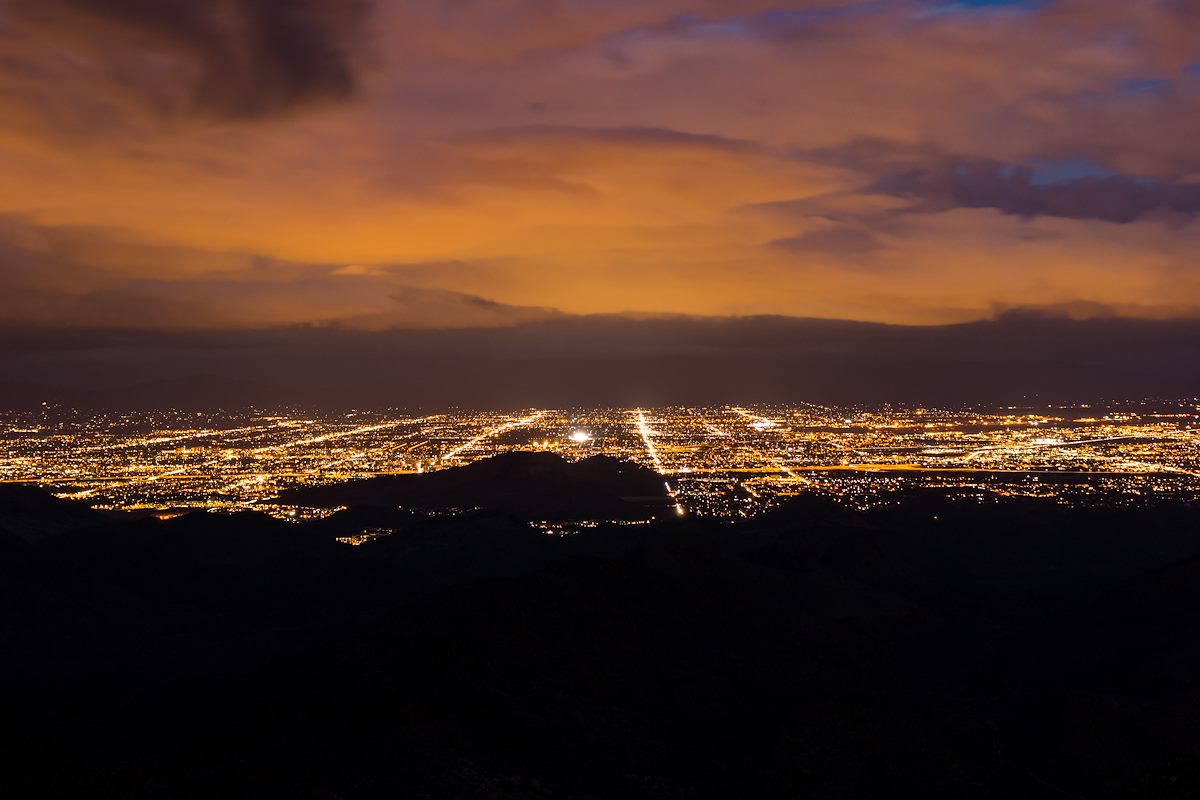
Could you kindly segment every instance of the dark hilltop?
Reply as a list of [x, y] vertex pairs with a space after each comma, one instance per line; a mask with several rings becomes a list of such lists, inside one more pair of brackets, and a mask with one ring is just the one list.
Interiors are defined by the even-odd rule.
[[[733, 526], [674, 514], [638, 525], [603, 524], [566, 536], [545, 535], [508, 509], [462, 494], [465, 476], [487, 475], [507, 492], [528, 479], [510, 458], [462, 471], [340, 489], [390, 504], [354, 507], [318, 521], [295, 525], [252, 513], [135, 520], [104, 515], [24, 487], [0, 487], [0, 667], [6, 688], [0, 709], [10, 734], [3, 782], [10, 797], [165, 798], [773, 798], [1192, 798], [1200, 795], [1200, 509], [1182, 505], [1127, 509], [1067, 509], [1037, 500], [980, 504], [918, 494], [892, 507], [861, 513], [808, 497]], [[475, 510], [451, 515], [394, 506], [410, 484]], [[627, 465], [583, 462], [565, 472], [620, 474]], [[358, 547], [341, 542], [366, 530], [377, 534]], [[567, 479], [547, 460], [551, 483]]]
[[457, 468], [421, 474], [386, 476], [329, 485], [288, 490], [280, 496], [284, 503], [313, 507], [382, 506], [429, 510], [478, 507], [507, 512], [528, 520], [646, 520], [674, 505], [659, 474], [639, 465], [600, 454], [573, 463], [554, 453], [513, 451]]

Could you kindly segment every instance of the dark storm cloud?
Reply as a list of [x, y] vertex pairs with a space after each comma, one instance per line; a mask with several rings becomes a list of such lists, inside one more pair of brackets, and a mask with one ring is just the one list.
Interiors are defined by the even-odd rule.
[[371, 6], [370, 0], [41, 0], [13, 0], [10, 13], [66, 52], [97, 60], [120, 84], [135, 87], [160, 104], [171, 101], [170, 93], [182, 90], [190, 107], [215, 116], [238, 119], [268, 116], [314, 102], [344, 100], [354, 95], [359, 87], [357, 71], [365, 45], [363, 27]]
[[882, 248], [880, 241], [868, 230], [861, 227], [840, 225], [833, 227], [815, 230], [795, 237], [788, 237], [775, 240], [769, 244], [775, 247], [794, 252], [817, 252], [847, 254], [873, 252]]
[[886, 178], [868, 190], [914, 200], [913, 210], [944, 210], [948, 208], [993, 208], [1004, 213], [1025, 217], [1050, 216], [1077, 219], [1092, 219], [1115, 223], [1130, 223], [1152, 212], [1165, 211], [1193, 215], [1200, 211], [1200, 183], [1176, 184], [1117, 175], [1081, 177], [1069, 180], [1040, 183], [1035, 168], [991, 162], [947, 163], [931, 170], [919, 169]]
[[[840, 147], [804, 152], [803, 158], [852, 170], [872, 179], [858, 191], [862, 195], [888, 196], [906, 203], [871, 219], [872, 224], [884, 224], [882, 217], [908, 213], [937, 213], [960, 209], [994, 209], [1006, 214], [1030, 218], [1043, 216], [1126, 224], [1160, 211], [1190, 216], [1200, 213], [1200, 182], [1181, 182], [1122, 175], [1084, 157], [1053, 159], [1031, 157], [1027, 163], [1007, 163], [946, 153], [928, 145], [909, 145], [877, 140], [859, 140]], [[821, 214], [820, 200], [809, 199], [762, 204], [761, 208], [805, 214]]]
[[486, 130], [450, 139], [452, 140], [501, 144], [570, 145], [589, 142], [620, 146], [659, 148], [666, 150], [681, 148], [709, 149], [736, 152], [761, 152], [766, 149], [752, 142], [709, 134], [696, 133], [656, 127], [601, 127], [529, 125]]

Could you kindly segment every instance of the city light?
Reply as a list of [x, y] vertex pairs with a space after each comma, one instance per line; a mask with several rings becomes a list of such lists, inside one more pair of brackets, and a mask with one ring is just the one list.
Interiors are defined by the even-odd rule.
[[1200, 409], [1193, 401], [1026, 408], [836, 408], [803, 403], [748, 408], [740, 406], [531, 410], [519, 414], [455, 410], [427, 416], [385, 412], [326, 415], [285, 411], [194, 414], [182, 412], [59, 418], [50, 411], [0, 414], [0, 481], [38, 483], [58, 494], [102, 507], [175, 513], [190, 509], [259, 510], [291, 521], [329, 512], [278, 503], [285, 489], [385, 475], [430, 473], [515, 450], [549, 452], [570, 460], [602, 455], [637, 463], [661, 475], [677, 512], [734, 519], [758, 514], [799, 494], [821, 494], [861, 508], [879, 504], [910, 490], [925, 489], [977, 500], [1017, 495], [1053, 497], [1066, 504], [1200, 498]]

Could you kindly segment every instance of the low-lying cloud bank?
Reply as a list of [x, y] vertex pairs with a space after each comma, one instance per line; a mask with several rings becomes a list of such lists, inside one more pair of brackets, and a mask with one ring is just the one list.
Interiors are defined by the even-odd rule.
[[82, 408], [202, 407], [260, 405], [347, 407], [506, 407], [798, 402], [856, 402], [999, 403], [1200, 396], [1200, 378], [1190, 366], [1200, 362], [1200, 320], [1134, 320], [1110, 317], [1074, 320], [1038, 311], [1009, 311], [990, 321], [944, 326], [903, 326], [769, 317], [726, 319], [631, 319], [616, 317], [568, 317], [503, 327], [372, 332], [323, 328], [296, 328], [249, 332], [164, 333], [11, 329], [0, 332], [0, 356], [9, 367], [0, 391], [0, 407], [39, 407], [44, 402]]

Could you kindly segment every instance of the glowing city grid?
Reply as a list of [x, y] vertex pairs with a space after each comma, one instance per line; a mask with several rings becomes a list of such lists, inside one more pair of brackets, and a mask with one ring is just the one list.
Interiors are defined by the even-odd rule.
[[661, 474], [682, 513], [732, 518], [751, 516], [802, 492], [829, 495], [859, 507], [883, 503], [909, 489], [930, 488], [982, 500], [1013, 495], [1052, 497], [1069, 504], [1200, 498], [1200, 401], [1190, 400], [1060, 406], [943, 409], [914, 407], [748, 406], [492, 411], [304, 413], [295, 411], [193, 412], [83, 416], [54, 411], [0, 414], [0, 481], [38, 483], [61, 496], [87, 500], [98, 507], [129, 510], [255, 509], [284, 518], [306, 518], [323, 512], [279, 504], [281, 489], [390, 474], [418, 473], [458, 466], [511, 450], [551, 451], [571, 460], [602, 454], [635, 461]]

